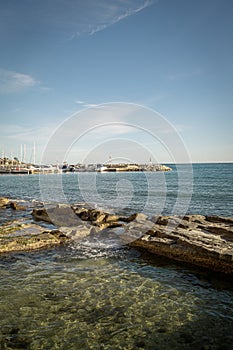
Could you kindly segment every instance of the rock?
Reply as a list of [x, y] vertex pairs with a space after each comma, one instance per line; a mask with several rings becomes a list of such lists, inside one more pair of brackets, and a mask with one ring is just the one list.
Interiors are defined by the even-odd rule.
[[[102, 235], [108, 237], [115, 233], [121, 242], [135, 248], [144, 249], [154, 254], [167, 257], [175, 260], [189, 263], [233, 276], [233, 219], [213, 216], [194, 215], [176, 216], [166, 216], [156, 215], [149, 219], [144, 213], [137, 213], [127, 217], [121, 217], [92, 208], [85, 204], [72, 206], [65, 204], [59, 204], [33, 209], [32, 215], [35, 220], [47, 222], [56, 226], [53, 230], [47, 229], [34, 222], [29, 222], [28, 218], [3, 224], [0, 228], [0, 252], [28, 250], [42, 248], [64, 243], [69, 239], [81, 239], [89, 236]], [[0, 207], [9, 207], [15, 210], [22, 209], [18, 203], [1, 196], [0, 201]], [[113, 228], [121, 227], [117, 232]]]
[[148, 216], [142, 213], [137, 213], [134, 220], [135, 222], [139, 222], [142, 223], [146, 221], [148, 217]]
[[224, 223], [228, 225], [229, 223], [229, 225], [233, 225], [233, 218], [229, 218], [216, 216], [206, 216], [206, 220], [214, 223]]
[[54, 246], [59, 245], [67, 241], [68, 239], [63, 233], [57, 230], [47, 230], [43, 227], [34, 223], [29, 223], [27, 219], [21, 219], [5, 224], [0, 227], [0, 253], [3, 253], [15, 251], [26, 251], [50, 247]]
[[83, 207], [73, 206], [72, 207], [73, 211], [74, 209], [75, 214], [79, 216], [81, 214], [84, 212], [87, 212], [88, 209]]
[[16, 202], [10, 202], [9, 205], [11, 209], [16, 210], [26, 210], [26, 207], [21, 205]]
[[105, 218], [105, 220], [107, 223], [111, 222], [115, 222], [119, 221], [119, 216], [115, 215], [107, 214]]
[[10, 200], [8, 198], [4, 197], [0, 197], [0, 208], [5, 207], [9, 204]]
[[198, 222], [196, 223], [200, 222], [199, 223], [205, 222], [206, 218], [205, 216], [197, 214], [192, 214], [194, 215], [185, 215], [183, 218], [183, 220], [185, 220], [189, 222]]
[[136, 219], [134, 218], [136, 218], [138, 214], [136, 213], [133, 214], [128, 217], [120, 217], [119, 220], [125, 222], [129, 223], [130, 222], [134, 220]]
[[233, 275], [233, 220], [226, 218], [222, 219], [218, 217], [210, 220], [209, 217], [205, 217], [200, 215], [186, 215], [183, 219], [179, 217], [170, 217], [166, 216], [157, 218], [156, 222], [152, 228], [146, 232], [143, 236], [136, 240], [131, 242], [129, 246], [142, 248], [154, 254], [167, 257], [176, 260], [193, 264], [202, 267], [208, 268], [214, 271], [223, 273]]
[[102, 224], [104, 223], [107, 216], [108, 215], [104, 213], [100, 213], [96, 220], [92, 223], [96, 225], [97, 225], [97, 226]]
[[79, 208], [76, 207], [74, 210], [75, 214], [78, 215], [79, 218], [84, 221], [88, 221], [92, 224], [103, 228], [110, 227], [116, 227], [116, 225], [120, 226], [122, 224], [118, 223], [119, 220], [119, 216], [106, 213], [96, 209], [83, 207]]
[[[89, 217], [90, 219], [89, 215], [89, 211], [86, 209], [84, 210], [78, 215], [81, 220], [85, 221], [89, 221]], [[76, 215], [76, 212], [75, 213]]]
[[80, 207], [79, 208], [75, 208], [74, 212], [81, 220], [86, 221], [98, 221], [100, 216], [102, 216], [105, 214], [100, 211], [92, 208]]
[[74, 239], [87, 237], [87, 236], [96, 234], [97, 230], [98, 229], [96, 229], [90, 225], [84, 224], [82, 224], [82, 225], [70, 227], [61, 227], [59, 228], [59, 232], [61, 232], [67, 237], [71, 239]]
[[169, 227], [175, 227], [177, 226], [185, 228], [190, 228], [195, 226], [194, 223], [196, 222], [201, 224], [204, 219], [205, 221], [205, 217], [200, 215], [187, 215], [183, 217], [177, 215], [169, 216], [165, 216], [155, 215], [157, 216], [152, 216], [151, 221], [153, 221], [155, 224], [165, 226], [168, 228]]
[[144, 217], [140, 216], [138, 217], [142, 220], [141, 221], [137, 221], [137, 220], [129, 222], [129, 223], [124, 225], [124, 232], [125, 233], [121, 234], [121, 239], [124, 244], [128, 244], [138, 239], [143, 236], [143, 235], [154, 227], [154, 223], [152, 221], [148, 220], [143, 216]]
[[41, 220], [50, 223], [54, 224], [56, 226], [73, 226], [78, 225], [82, 222], [74, 212], [72, 208], [68, 205], [58, 205], [54, 207], [43, 208], [39, 209], [34, 209], [32, 213], [33, 217], [37, 220]]
[[48, 214], [46, 210], [43, 208], [41, 209], [33, 209], [32, 214], [33, 217], [37, 220], [46, 221], [44, 222], [52, 223], [51, 219]]
[[117, 221], [113, 222], [115, 221], [110, 222], [112, 221], [108, 222], [105, 222], [99, 225], [100, 229], [103, 230], [107, 228], [114, 228], [123, 226], [123, 224]]
[[142, 213], [135, 213], [133, 214], [128, 217], [119, 217], [119, 221], [120, 221], [128, 223], [135, 221], [137, 222], [141, 222], [145, 221], [148, 217], [148, 216]]
[[61, 243], [65, 242], [67, 240], [67, 236], [62, 232], [60, 231], [62, 230], [53, 229], [55, 230], [51, 230], [50, 233], [53, 236]]

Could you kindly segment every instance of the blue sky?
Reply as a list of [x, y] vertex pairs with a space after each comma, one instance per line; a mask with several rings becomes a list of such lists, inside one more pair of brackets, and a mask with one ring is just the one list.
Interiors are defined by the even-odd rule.
[[125, 113], [127, 103], [145, 106], [141, 109], [141, 119], [156, 132], [158, 119], [145, 109], [154, 110], [168, 121], [167, 141], [175, 133], [182, 140], [192, 162], [217, 162], [232, 161], [233, 141], [232, 135], [233, 123], [233, 2], [229, 0], [114, 0], [44, 0], [40, 1], [22, 0], [0, 1], [0, 43], [1, 47], [0, 62], [0, 143], [1, 155], [20, 157], [20, 144], [26, 144], [26, 160], [31, 161], [34, 141], [36, 145], [36, 159], [40, 161], [44, 150], [48, 151], [48, 144], [57, 129], [61, 131], [69, 127], [70, 116], [77, 114], [75, 128], [78, 134], [85, 124], [88, 110], [89, 129], [96, 124], [96, 106], [121, 101], [120, 117], [109, 110], [109, 126], [99, 128], [98, 133], [91, 131], [71, 145], [64, 141], [65, 152], [61, 152], [68, 159], [60, 159], [59, 154], [51, 154], [56, 158], [48, 161], [67, 160], [71, 162], [90, 161], [105, 162], [109, 156], [141, 162], [147, 162], [149, 157], [158, 162], [183, 161], [187, 160], [174, 144], [173, 150], [165, 151], [166, 145], [162, 145], [158, 138], [153, 144], [148, 132], [124, 125], [130, 120], [132, 125], [135, 121]]

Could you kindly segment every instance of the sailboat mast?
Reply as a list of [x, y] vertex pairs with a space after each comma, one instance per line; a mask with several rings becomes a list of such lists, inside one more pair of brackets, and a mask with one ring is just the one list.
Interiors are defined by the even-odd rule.
[[22, 164], [23, 158], [23, 146], [21, 143], [20, 152], [20, 161]]
[[36, 160], [36, 149], [35, 146], [36, 148], [35, 143], [34, 141], [33, 154], [33, 163], [35, 166]]
[[26, 144], [24, 144], [23, 158], [23, 162], [26, 162]]

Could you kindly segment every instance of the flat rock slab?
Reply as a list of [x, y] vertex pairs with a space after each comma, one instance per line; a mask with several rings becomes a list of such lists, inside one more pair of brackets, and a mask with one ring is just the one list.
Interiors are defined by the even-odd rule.
[[68, 239], [63, 233], [58, 230], [47, 230], [43, 227], [33, 223], [30, 223], [26, 220], [22, 219], [20, 220], [13, 221], [5, 224], [0, 227], [0, 253], [3, 253], [17, 251], [26, 251], [44, 248], [50, 248], [48, 247], [59, 245], [63, 243]]
[[149, 252], [160, 256], [164, 256], [175, 260], [193, 264], [198, 266], [207, 268], [217, 272], [233, 275], [233, 219], [213, 216], [191, 215], [187, 215], [182, 218], [174, 216], [160, 216], [152, 218], [154, 225], [140, 238], [130, 243], [130, 246], [144, 249]]
[[[233, 219], [215, 216], [192, 215], [178, 216], [164, 216], [156, 215], [149, 218], [141, 213], [136, 213], [128, 217], [123, 217], [112, 214], [81, 204], [69, 205], [65, 204], [49, 205], [46, 209], [42, 206], [38, 208], [34, 207], [30, 217], [3, 224], [0, 228], [0, 253], [14, 251], [23, 251], [49, 247], [64, 243], [69, 240], [115, 233], [114, 229], [121, 229], [117, 234], [123, 245], [146, 250], [150, 253], [202, 267], [218, 272], [233, 275]], [[15, 209], [8, 198], [0, 198], [0, 207], [9, 210]], [[45, 229], [42, 222], [55, 225], [56, 229]]]

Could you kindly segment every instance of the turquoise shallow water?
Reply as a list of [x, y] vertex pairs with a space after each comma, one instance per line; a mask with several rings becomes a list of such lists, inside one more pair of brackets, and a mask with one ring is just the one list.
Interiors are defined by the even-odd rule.
[[159, 259], [154, 259], [132, 250], [103, 248], [80, 247], [69, 247], [27, 254], [16, 254], [2, 258], [0, 264], [1, 277], [0, 282], [1, 301], [0, 306], [1, 318], [0, 322], [0, 349], [194, 349], [205, 349], [232, 349], [233, 303], [233, 288], [232, 284], [199, 271]]
[[[3, 255], [0, 260], [0, 349], [158, 349], [233, 349], [233, 282], [205, 271], [148, 255], [123, 247], [115, 246], [113, 241], [92, 242], [87, 240], [83, 242], [75, 241], [66, 246], [44, 251]], [[170, 213], [175, 207], [179, 190], [178, 175], [175, 171], [165, 174], [151, 173], [149, 181], [144, 174], [98, 174], [96, 181], [99, 197], [93, 191], [90, 174], [81, 174], [81, 181], [76, 174], [52, 175], [45, 176], [41, 183], [38, 176], [0, 176], [0, 194], [18, 198], [27, 199], [32, 206], [32, 200], [40, 200], [40, 185], [46, 186], [49, 199], [77, 202], [89, 198], [97, 205], [108, 206], [110, 197], [112, 210], [121, 212], [144, 211], [153, 212], [157, 210]], [[232, 164], [218, 165], [194, 165], [192, 198], [187, 211], [205, 214], [232, 216]], [[12, 218], [12, 212], [8, 210], [1, 210], [1, 220]], [[182, 188], [180, 199], [186, 200], [190, 194]], [[148, 193], [148, 184], [146, 180], [151, 183], [149, 205], [147, 205]], [[120, 207], [115, 206], [119, 203], [118, 198], [121, 199]], [[64, 191], [60, 194], [60, 183]], [[187, 191], [191, 190], [187, 181]], [[83, 185], [80, 191], [79, 182]], [[182, 170], [186, 174], [185, 165]]]

